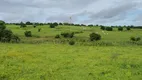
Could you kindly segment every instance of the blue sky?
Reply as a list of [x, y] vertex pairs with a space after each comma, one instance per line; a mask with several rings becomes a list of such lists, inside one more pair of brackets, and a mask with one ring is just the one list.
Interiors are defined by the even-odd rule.
[[69, 22], [70, 17], [72, 17], [72, 21], [73, 23], [88, 24], [92, 24], [111, 25], [142, 25], [142, 0], [1, 0], [0, 5], [0, 20], [3, 20], [7, 22], [19, 22], [24, 21], [24, 22], [28, 21], [35, 22]]

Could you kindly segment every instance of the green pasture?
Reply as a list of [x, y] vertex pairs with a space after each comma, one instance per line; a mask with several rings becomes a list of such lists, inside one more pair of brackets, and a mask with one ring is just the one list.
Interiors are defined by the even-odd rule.
[[[0, 43], [0, 80], [142, 80], [142, 41], [136, 42], [135, 43], [130, 41], [130, 37], [133, 36], [137, 36], [141, 38], [142, 39], [142, 30], [140, 29], [132, 29], [128, 32], [125, 28], [124, 31], [118, 31], [117, 28], [114, 28], [114, 31], [104, 31], [104, 34], [102, 31], [99, 27], [87, 27], [65, 26], [59, 26], [55, 28], [51, 28], [47, 25], [42, 26], [38, 26], [34, 29], [31, 25], [26, 28], [20, 28], [19, 26], [13, 25], [7, 25], [7, 28], [13, 31], [13, 33], [17, 35], [21, 38], [21, 42], [19, 43]], [[72, 39], [65, 39], [63, 38], [59, 39], [55, 39], [55, 35], [62, 33], [63, 32], [82, 32], [74, 35], [76, 36]], [[93, 32], [97, 32], [102, 36], [102, 40], [95, 42], [90, 42], [89, 39], [89, 34]], [[76, 44], [71, 46], [67, 42], [65, 43], [58, 43], [55, 41], [61, 41], [63, 40], [73, 40], [77, 43]], [[27, 31], [31, 31], [33, 36], [34, 37], [27, 38], [25, 37], [24, 32]], [[38, 28], [41, 28], [41, 32], [38, 32]], [[97, 44], [103, 44], [98, 46]], [[103, 45], [105, 44], [109, 44], [107, 45]], [[114, 44], [113, 45], [109, 45], [110, 44]]]

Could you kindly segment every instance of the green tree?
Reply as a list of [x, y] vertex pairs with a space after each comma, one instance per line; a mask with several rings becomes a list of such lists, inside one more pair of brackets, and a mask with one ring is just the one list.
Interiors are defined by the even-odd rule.
[[26, 23], [25, 25], [22, 21], [20, 24], [21, 29], [22, 28], [26, 27]]
[[[13, 37], [15, 37], [12, 31], [11, 30], [7, 30], [5, 24], [5, 22], [4, 21], [0, 21], [0, 41], [3, 42], [10, 42], [11, 40], [15, 40], [15, 38]], [[18, 36], [16, 37], [20, 39]]]

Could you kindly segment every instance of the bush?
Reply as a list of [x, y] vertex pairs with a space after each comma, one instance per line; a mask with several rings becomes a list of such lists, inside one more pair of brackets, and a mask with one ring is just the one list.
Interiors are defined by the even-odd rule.
[[16, 43], [20, 42], [20, 38], [18, 36], [14, 35], [12, 35], [11, 43], [12, 42]]
[[118, 31], [123, 31], [123, 27], [118, 27]]
[[74, 37], [74, 33], [73, 32], [69, 33], [70, 32], [65, 32], [60, 34], [65, 38], [73, 38]]
[[90, 36], [90, 40], [92, 41], [96, 40], [95, 41], [101, 40], [101, 35], [96, 33], [91, 33]]
[[61, 23], [59, 23], [59, 25], [64, 25]]
[[69, 38], [73, 38], [74, 36], [74, 32], [73, 32], [69, 34]]
[[[14, 35], [13, 37], [13, 32], [11, 30], [7, 30], [5, 24], [5, 22], [4, 21], [0, 21], [0, 41], [3, 42], [9, 42], [16, 38]], [[16, 37], [18, 38], [18, 36]], [[19, 39], [20, 41], [20, 38]]]
[[56, 26], [52, 24], [50, 24], [50, 28], [55, 28]]
[[39, 28], [38, 31], [39, 33], [41, 30], [41, 28]]
[[6, 28], [5, 23], [5, 22], [0, 20], [0, 30], [4, 30]]
[[125, 28], [128, 30], [131, 30], [131, 28], [129, 27]]
[[32, 37], [32, 35], [31, 31], [26, 31], [25, 34], [26, 37]]
[[95, 25], [91, 24], [89, 25], [87, 26], [89, 27], [93, 27]]
[[105, 27], [103, 26], [100, 27], [102, 28], [100, 29], [105, 30]]
[[0, 21], [0, 25], [5, 25], [5, 22], [1, 20]]
[[34, 28], [36, 28], [36, 25], [33, 25]]
[[111, 27], [106, 27], [106, 30], [109, 31], [113, 31], [113, 28]]
[[54, 37], [56, 38], [60, 38], [60, 35], [59, 34]]
[[75, 43], [75, 41], [71, 41], [73, 40], [69, 41], [70, 46], [71, 45], [74, 45]]
[[28, 21], [27, 23], [26, 21], [26, 25], [33, 25], [33, 23], [32, 23]]
[[11, 30], [8, 30], [4, 29], [6, 30], [1, 30], [0, 33], [0, 41], [3, 42], [10, 42], [13, 34]]
[[58, 26], [58, 23], [56, 22], [53, 23], [54, 26]]
[[131, 37], [130, 40], [133, 41], [140, 41], [142, 39], [139, 37]]

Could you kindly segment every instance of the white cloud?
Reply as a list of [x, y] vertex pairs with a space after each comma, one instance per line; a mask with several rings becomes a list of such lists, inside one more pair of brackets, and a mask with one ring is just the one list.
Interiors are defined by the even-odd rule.
[[75, 23], [82, 23], [89, 24], [87, 23], [110, 25], [116, 25], [114, 24], [122, 25], [124, 24], [129, 25], [133, 24], [134, 25], [142, 25], [141, 23], [137, 23], [142, 20], [140, 19], [139, 19], [133, 16], [133, 18], [131, 12], [135, 13], [135, 16], [139, 15], [139, 12], [142, 11], [142, 0], [1, 0], [0, 5], [0, 19], [4, 20], [8, 22], [12, 22], [29, 21], [37, 21], [41, 22], [54, 21], [62, 22], [69, 21], [69, 17], [72, 16], [73, 20], [71, 20]]

